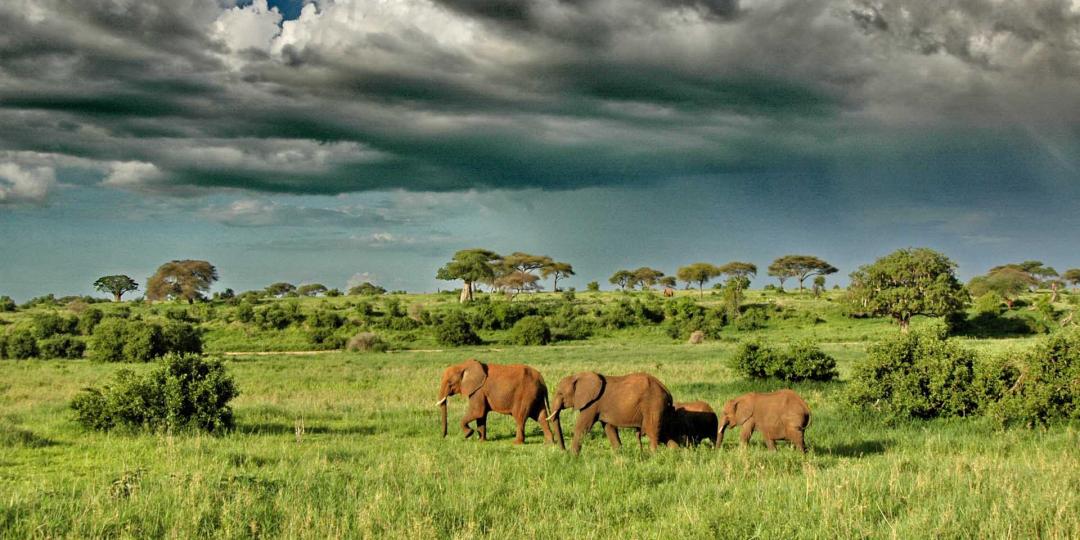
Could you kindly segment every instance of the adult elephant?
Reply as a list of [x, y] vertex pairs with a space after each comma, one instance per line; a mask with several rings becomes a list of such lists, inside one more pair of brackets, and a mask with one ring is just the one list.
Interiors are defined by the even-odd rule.
[[489, 411], [512, 416], [516, 424], [515, 444], [523, 444], [526, 419], [531, 418], [539, 423], [547, 443], [557, 440], [560, 447], [564, 449], [560, 424], [557, 418], [554, 423], [557, 438], [553, 436], [548, 424], [547, 413], [547, 402], [548, 390], [540, 373], [534, 368], [519, 364], [510, 365], [484, 364], [472, 358], [461, 363], [446, 368], [441, 379], [439, 400], [436, 404], [440, 409], [443, 436], [447, 436], [447, 399], [457, 393], [466, 396], [468, 403], [460, 425], [466, 439], [475, 431], [468, 424], [474, 421], [480, 441], [486, 440], [486, 417]]
[[671, 413], [673, 400], [670, 393], [658, 379], [646, 373], [635, 373], [623, 376], [607, 376], [592, 372], [583, 372], [561, 379], [552, 402], [550, 418], [559, 426], [559, 414], [563, 408], [572, 407], [580, 411], [575, 425], [571, 451], [576, 455], [580, 452], [582, 438], [597, 421], [601, 423], [613, 448], [617, 450], [621, 445], [617, 428], [636, 428], [650, 439], [650, 449], [655, 450], [660, 440], [664, 419]]

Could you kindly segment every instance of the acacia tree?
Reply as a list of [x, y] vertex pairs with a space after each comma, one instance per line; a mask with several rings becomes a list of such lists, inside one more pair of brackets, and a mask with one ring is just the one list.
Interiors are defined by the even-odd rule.
[[302, 296], [316, 296], [319, 294], [324, 294], [329, 290], [325, 285], [318, 283], [313, 284], [306, 284], [299, 286], [296, 290], [297, 293]]
[[835, 273], [839, 270], [821, 259], [813, 256], [803, 255], [786, 255], [775, 260], [769, 267], [769, 275], [777, 277], [780, 281], [780, 289], [783, 289], [783, 283], [786, 278], [791, 277], [798, 279], [800, 291], [804, 290], [804, 282], [808, 277], [818, 275], [827, 275]]
[[633, 271], [630, 285], [631, 287], [640, 286], [644, 290], [649, 289], [661, 279], [665, 274], [661, 271], [647, 267], [640, 267]]
[[911, 318], [917, 315], [934, 316], [946, 316], [961, 310], [969, 299], [968, 293], [955, 276], [956, 264], [939, 252], [926, 248], [900, 249], [879, 259], [872, 264], [863, 266], [851, 274], [851, 284], [849, 288], [849, 300], [856, 308], [875, 315], [892, 317], [904, 333], [908, 331]]
[[709, 263], [699, 262], [678, 268], [676, 275], [678, 279], [687, 283], [697, 283], [699, 290], [699, 297], [703, 297], [703, 288], [704, 284], [712, 279], [721, 275], [720, 267]]
[[619, 286], [622, 290], [626, 289], [627, 285], [632, 283], [634, 278], [633, 273], [627, 270], [617, 270], [609, 279], [609, 283]]
[[1064, 281], [1072, 284], [1075, 288], [1080, 286], [1080, 268], [1073, 268], [1065, 271], [1061, 276]]
[[120, 302], [124, 293], [137, 290], [140, 285], [127, 275], [111, 275], [101, 277], [96, 280], [93, 285], [96, 290], [113, 294], [114, 302]]
[[673, 288], [677, 286], [676, 276], [664, 276], [657, 282], [661, 285], [668, 288]]
[[553, 292], [559, 292], [558, 283], [558, 279], [569, 277], [575, 275], [572, 265], [564, 262], [553, 262], [541, 269], [541, 274], [544, 279], [551, 277], [553, 280]]
[[495, 279], [493, 283], [496, 288], [505, 292], [511, 302], [515, 296], [523, 292], [530, 292], [539, 290], [541, 287], [538, 282], [540, 278], [534, 274], [523, 271], [516, 270], [500, 276]]
[[286, 282], [277, 282], [266, 287], [266, 292], [270, 295], [276, 297], [282, 297], [292, 292], [296, 291], [296, 286]]
[[459, 280], [463, 281], [463, 286], [459, 300], [462, 304], [473, 300], [473, 291], [474, 283], [494, 281], [495, 277], [495, 265], [500, 263], [501, 259], [499, 255], [492, 251], [484, 249], [475, 248], [462, 250], [455, 253], [451, 261], [437, 271], [436, 278], [442, 280], [454, 281]]
[[1038, 282], [1035, 277], [1018, 267], [1010, 265], [996, 267], [984, 276], [977, 276], [969, 282], [968, 289], [972, 296], [981, 296], [990, 292], [997, 293], [1005, 302], [1009, 309], [1013, 309], [1013, 304], [1019, 295], [1029, 290], [1031, 286]]
[[190, 304], [208, 292], [213, 282], [217, 280], [218, 276], [216, 268], [208, 262], [203, 260], [174, 260], [160, 266], [153, 276], [149, 278], [146, 290], [146, 298], [151, 301], [160, 300], [167, 298], [184, 299]]

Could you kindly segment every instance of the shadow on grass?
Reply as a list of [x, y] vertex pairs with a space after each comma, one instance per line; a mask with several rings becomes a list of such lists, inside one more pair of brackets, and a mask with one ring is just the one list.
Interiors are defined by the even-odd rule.
[[[295, 425], [275, 422], [258, 422], [254, 423], [238, 423], [235, 431], [241, 434], [262, 435], [295, 435], [297, 430]], [[368, 426], [331, 427], [316, 425], [304, 425], [303, 431], [304, 435], [317, 434], [348, 435], [371, 435], [375, 433], [375, 428]]]
[[889, 440], [866, 440], [850, 443], [843, 443], [831, 446], [823, 446], [815, 445], [813, 449], [815, 453], [832, 456], [841, 457], [861, 457], [870, 455], [883, 454], [893, 443]]

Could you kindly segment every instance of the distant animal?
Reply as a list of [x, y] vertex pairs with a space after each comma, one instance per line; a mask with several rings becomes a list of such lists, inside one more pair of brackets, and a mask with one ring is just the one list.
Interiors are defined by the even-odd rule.
[[663, 290], [663, 296], [666, 297], [673, 297], [675, 293], [674, 289], [673, 289], [669, 287], [665, 287]]
[[582, 372], [562, 379], [558, 385], [551, 403], [551, 413], [549, 417], [559, 425], [558, 417], [563, 408], [572, 407], [580, 411], [575, 424], [571, 450], [574, 455], [579, 453], [584, 436], [598, 420], [603, 427], [613, 449], [617, 450], [621, 445], [617, 428], [636, 428], [650, 439], [650, 449], [655, 450], [660, 442], [664, 420], [670, 415], [673, 408], [671, 394], [661, 382], [651, 375], [639, 372], [621, 376], [607, 376], [592, 372]]
[[717, 445], [723, 442], [725, 429], [739, 427], [743, 430], [740, 437], [742, 444], [746, 445], [755, 431], [761, 432], [768, 449], [775, 450], [775, 440], [788, 440], [800, 451], [805, 454], [804, 433], [810, 422], [811, 412], [804, 400], [796, 393], [789, 388], [769, 393], [749, 393], [730, 400], [725, 403], [717, 438]]
[[540, 373], [534, 368], [519, 364], [512, 365], [484, 364], [472, 358], [461, 363], [447, 367], [442, 376], [437, 405], [440, 409], [443, 438], [447, 435], [447, 399], [453, 395], [461, 394], [467, 397], [466, 410], [460, 424], [465, 438], [469, 438], [474, 431], [469, 425], [473, 421], [480, 440], [486, 440], [486, 417], [489, 412], [511, 415], [514, 419], [516, 426], [515, 444], [523, 444], [526, 419], [533, 418], [540, 426], [546, 442], [558, 444], [560, 448], [564, 448], [561, 427], [557, 418], [554, 422], [556, 437], [549, 428], [547, 414], [548, 408], [547, 404], [548, 390]]

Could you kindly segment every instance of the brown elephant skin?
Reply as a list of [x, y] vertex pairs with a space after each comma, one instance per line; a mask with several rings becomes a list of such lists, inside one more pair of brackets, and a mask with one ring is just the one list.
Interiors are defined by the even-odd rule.
[[730, 427], [740, 427], [742, 430], [740, 438], [742, 444], [746, 445], [755, 431], [761, 432], [768, 449], [775, 450], [775, 440], [788, 440], [800, 451], [805, 453], [804, 432], [810, 423], [811, 414], [807, 405], [801, 397], [789, 388], [769, 393], [748, 393], [733, 399], [725, 403], [717, 438], [718, 445], [722, 443], [725, 430]]
[[663, 422], [673, 408], [671, 394], [659, 380], [647, 373], [634, 373], [623, 376], [607, 376], [592, 372], [582, 372], [560, 380], [552, 401], [550, 418], [557, 420], [562, 408], [572, 407], [580, 411], [575, 425], [571, 450], [575, 455], [579, 453], [583, 437], [598, 420], [603, 427], [613, 449], [618, 449], [621, 445], [617, 428], [637, 428], [649, 438], [651, 449], [655, 450], [660, 440]]

